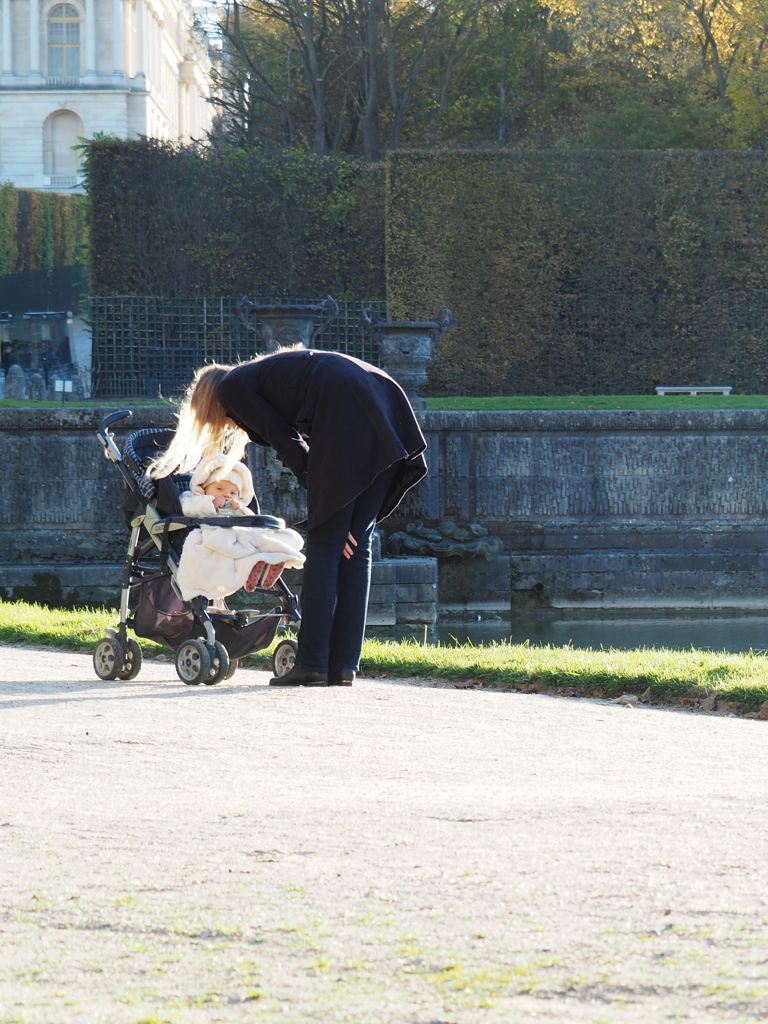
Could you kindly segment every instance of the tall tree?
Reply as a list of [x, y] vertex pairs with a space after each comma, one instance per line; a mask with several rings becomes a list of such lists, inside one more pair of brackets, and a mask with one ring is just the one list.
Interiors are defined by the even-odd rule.
[[[280, 87], [273, 83], [266, 53], [258, 45], [264, 33], [271, 33], [286, 56], [296, 52], [300, 57], [305, 95], [309, 100], [312, 112], [311, 147], [316, 156], [326, 155], [329, 150], [327, 127], [327, 92], [337, 55], [334, 45], [340, 33], [339, 4], [332, 0], [245, 0], [232, 0], [227, 4], [224, 22], [224, 35], [244, 66], [248, 68], [256, 82], [286, 121], [290, 122], [290, 83], [284, 79]], [[281, 70], [285, 77], [289, 70], [287, 62]], [[243, 30], [247, 19], [248, 31]]]
[[768, 135], [767, 75], [768, 13], [765, 0], [549, 0], [395, 0], [227, 0], [221, 30], [227, 47], [221, 73], [221, 137], [242, 146], [269, 142], [305, 149], [317, 155], [350, 154], [375, 162], [389, 149], [450, 144], [515, 147], [582, 146], [661, 148], [765, 145]]
[[[245, 140], [253, 136], [245, 122], [256, 125], [255, 108], [268, 109], [279, 124], [283, 140], [290, 145], [305, 138], [315, 154], [324, 155], [331, 151], [353, 152], [361, 143], [365, 159], [378, 160], [384, 149], [402, 145], [405, 124], [416, 98], [420, 100], [419, 129], [422, 144], [434, 145], [440, 124], [451, 103], [459, 81], [476, 58], [475, 44], [483, 0], [229, 0], [221, 25], [227, 51], [221, 84], [223, 108]], [[301, 89], [291, 66], [298, 57], [301, 68]], [[307, 124], [306, 113], [312, 112], [311, 130]]]

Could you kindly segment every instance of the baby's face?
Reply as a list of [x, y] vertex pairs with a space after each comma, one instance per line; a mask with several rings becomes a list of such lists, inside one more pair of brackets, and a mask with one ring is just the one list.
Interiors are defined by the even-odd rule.
[[233, 481], [227, 480], [222, 480], [209, 484], [204, 487], [204, 493], [215, 498], [221, 498], [225, 500], [239, 500], [240, 494], [238, 486]]

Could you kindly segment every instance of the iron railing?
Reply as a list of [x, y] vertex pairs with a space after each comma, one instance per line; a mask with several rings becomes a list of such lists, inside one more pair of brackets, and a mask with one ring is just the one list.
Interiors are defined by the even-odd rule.
[[[93, 339], [93, 394], [100, 398], [176, 398], [184, 391], [196, 369], [207, 362], [233, 363], [251, 358], [263, 350], [260, 334], [248, 329], [236, 315], [237, 299], [231, 297], [199, 297], [178, 299], [140, 296], [89, 296], [89, 315]], [[343, 352], [378, 366], [378, 345], [371, 333], [361, 329], [358, 323], [363, 308], [371, 308], [386, 319], [386, 303], [381, 300], [338, 300], [339, 316], [323, 329], [313, 343], [315, 348]], [[277, 300], [249, 296], [255, 304], [289, 304], [317, 302], [318, 298]]]

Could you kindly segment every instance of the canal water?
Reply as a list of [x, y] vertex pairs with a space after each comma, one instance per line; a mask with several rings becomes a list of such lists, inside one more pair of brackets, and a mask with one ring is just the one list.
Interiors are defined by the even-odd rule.
[[[453, 623], [441, 623], [425, 632], [422, 626], [387, 634], [396, 639], [411, 637], [420, 642], [454, 645], [460, 643], [486, 644], [502, 641], [518, 644], [527, 642], [533, 645], [601, 649], [667, 648], [681, 650], [700, 649], [741, 653], [751, 651], [768, 652], [768, 616], [747, 616], [711, 618], [669, 615], [660, 617], [573, 618], [557, 618], [538, 616], [518, 616], [509, 621], [488, 621]], [[384, 634], [376, 632], [377, 637], [385, 638]]]

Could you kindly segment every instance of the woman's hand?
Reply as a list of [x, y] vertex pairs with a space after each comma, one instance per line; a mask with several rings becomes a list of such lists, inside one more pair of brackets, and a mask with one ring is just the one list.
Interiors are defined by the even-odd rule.
[[348, 535], [347, 543], [345, 545], [343, 552], [344, 557], [348, 559], [351, 558], [354, 552], [353, 548], [357, 546], [357, 542], [350, 532]]

